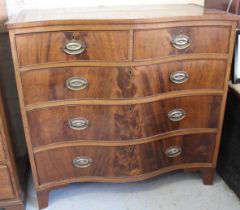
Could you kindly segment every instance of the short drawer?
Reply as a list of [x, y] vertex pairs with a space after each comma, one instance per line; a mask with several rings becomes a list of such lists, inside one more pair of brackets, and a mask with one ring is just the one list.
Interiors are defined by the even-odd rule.
[[181, 164], [198, 163], [211, 163], [212, 161], [215, 144], [215, 134], [197, 134], [193, 135], [190, 135], [174, 137], [150, 143], [136, 145], [122, 146], [73, 146], [62, 148], [58, 148], [47, 151], [40, 152], [35, 154], [35, 158], [40, 185], [58, 181], [63, 181], [69, 179], [74, 179], [78, 178], [83, 181], [100, 181], [104, 179], [116, 179], [120, 178], [127, 179], [153, 172], [165, 167], [169, 167]]
[[223, 89], [226, 70], [226, 61], [218, 60], [196, 60], [188, 61], [178, 61], [167, 63], [152, 65], [132, 67], [68, 67], [62, 68], [44, 69], [33, 71], [28, 71], [21, 74], [25, 104], [28, 105], [37, 103], [41, 103], [49, 101], [68, 100], [93, 99], [122, 99], [146, 97], [168, 92], [175, 91], [193, 89]]
[[123, 61], [128, 60], [128, 31], [65, 31], [60, 32], [48, 32], [19, 35], [16, 36], [16, 40], [17, 52], [20, 66], [57, 62], [80, 61]]
[[15, 196], [12, 184], [10, 177], [10, 176], [7, 166], [0, 165], [0, 200], [13, 199]]
[[32, 111], [27, 113], [32, 141], [34, 147], [63, 141], [88, 140], [101, 140], [110, 141], [119, 140], [119, 141], [139, 139], [154, 136], [158, 134], [176, 130], [198, 128], [217, 128], [222, 96], [190, 96], [188, 97], [182, 97], [142, 104], [130, 105], [69, 105], [49, 108]]
[[217, 53], [228, 54], [229, 52], [230, 35], [231, 29], [230, 27], [218, 26], [200, 26], [198, 27], [180, 27], [159, 29], [143, 30], [136, 30], [135, 33], [134, 56], [135, 60], [145, 60], [155, 58], [155, 59], [163, 57], [172, 56], [182, 55], [186, 54], [207, 53]]

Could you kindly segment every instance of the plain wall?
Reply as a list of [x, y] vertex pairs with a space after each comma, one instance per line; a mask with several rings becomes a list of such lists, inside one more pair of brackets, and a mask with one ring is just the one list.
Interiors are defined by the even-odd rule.
[[53, 8], [80, 7], [97, 6], [101, 6], [122, 5], [136, 5], [157, 4], [182, 4], [193, 3], [202, 5], [204, 4], [204, 0], [6, 0], [8, 15], [9, 16], [11, 16], [17, 13], [23, 9], [40, 9]]

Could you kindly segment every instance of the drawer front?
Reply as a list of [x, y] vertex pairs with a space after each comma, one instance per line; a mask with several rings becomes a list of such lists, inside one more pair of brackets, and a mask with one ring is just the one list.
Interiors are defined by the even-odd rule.
[[192, 89], [221, 89], [223, 88], [226, 69], [226, 61], [216, 60], [196, 60], [192, 61], [178, 61], [170, 63], [159, 64], [146, 66], [130, 67], [72, 67], [48, 69], [33, 71], [29, 71], [22, 73], [22, 81], [25, 103], [26, 105], [50, 101], [65, 100], [96, 99], [113, 99], [136, 98], [151, 96], [167, 92], [174, 91]]
[[181, 27], [161, 29], [141, 30], [137, 30], [135, 33], [135, 39], [134, 54], [135, 60], [144, 60], [154, 58], [159, 58], [169, 56], [174, 56], [187, 54], [204, 53], [219, 53], [228, 54], [229, 50], [230, 35], [231, 27], [202, 26], [200, 27]]
[[28, 117], [33, 146], [38, 146], [50, 144], [56, 142], [82, 140], [104, 140], [108, 141], [119, 140], [130, 140], [150, 137], [158, 134], [175, 130], [198, 128], [217, 128], [221, 102], [221, 96], [193, 96], [189, 97], [174, 98], [166, 100], [143, 104], [133, 105], [116, 105], [112, 106], [106, 105], [76, 105], [62, 106], [28, 112]]
[[[82, 61], [123, 61], [128, 60], [128, 31], [67, 31], [65, 32], [58, 32], [36, 33], [20, 35], [16, 35], [16, 41], [18, 57], [20, 66], [39, 64], [49, 63], [53, 62]], [[76, 41], [81, 42], [77, 43]]]
[[194, 135], [190, 135], [174, 137], [146, 144], [123, 146], [78, 146], [49, 150], [51, 151], [44, 151], [36, 154], [35, 157], [40, 184], [45, 184], [54, 181], [61, 181], [72, 178], [95, 178], [124, 178], [137, 176], [155, 171], [165, 167], [181, 164], [194, 163], [211, 163], [212, 161], [215, 144], [215, 135], [211, 134], [196, 134]]
[[5, 166], [1, 166], [0, 164], [0, 200], [13, 199], [15, 197], [14, 192], [12, 185], [11, 178], [10, 180], [10, 175], [7, 167]]

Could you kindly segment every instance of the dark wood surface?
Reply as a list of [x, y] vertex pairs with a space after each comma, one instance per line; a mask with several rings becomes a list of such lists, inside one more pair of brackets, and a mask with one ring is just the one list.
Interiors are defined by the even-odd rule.
[[[192, 96], [190, 97], [185, 97], [175, 98], [167, 100], [154, 102], [146, 104], [140, 104], [128, 106], [80, 106], [61, 106], [48, 109], [35, 110], [28, 113], [29, 126], [31, 131], [32, 143], [33, 147], [40, 146], [63, 141], [86, 140], [94, 140], [99, 141], [103, 140], [107, 141], [122, 140], [131, 140], [145, 138], [176, 130], [199, 128], [217, 128], [219, 118], [222, 96]], [[68, 125], [69, 120], [79, 117], [89, 120], [89, 126], [87, 129], [79, 131], [73, 130]], [[186, 113], [186, 117], [178, 122], [172, 122], [168, 117], [168, 113], [177, 108], [182, 108]]]
[[[206, 8], [217, 9], [225, 11], [227, 11], [230, 1], [231, 0], [205, 0], [205, 6]], [[229, 8], [229, 12], [236, 14], [238, 14], [239, 10], [239, 3], [240, 1], [238, 0], [233, 0], [232, 3]]]
[[[22, 115], [36, 190], [40, 209], [48, 206], [48, 197], [51, 190], [73, 182], [86, 181], [114, 181], [119, 182], [138, 181], [179, 169], [201, 171], [204, 184], [212, 184], [217, 160], [226, 96], [234, 43], [237, 17], [222, 12], [209, 10], [193, 5], [185, 6], [137, 7], [133, 10], [129, 7], [92, 9], [81, 12], [76, 8], [69, 13], [58, 10], [31, 12], [24, 12], [9, 22], [11, 45]], [[67, 94], [64, 85], [66, 77], [84, 74], [90, 85], [83, 91]], [[82, 55], [66, 55], [63, 51], [64, 44], [75, 32], [79, 41], [84, 39], [88, 46]], [[99, 162], [89, 171], [76, 170], [72, 165], [72, 158], [81, 155], [90, 155]], [[173, 85], [169, 78], [169, 73], [176, 70], [187, 70], [190, 76], [188, 81], [181, 85]], [[87, 129], [73, 132], [68, 125], [68, 120], [78, 117], [86, 118], [91, 121]], [[182, 156], [175, 159], [164, 159], [164, 150], [173, 144], [179, 144], [183, 149]], [[176, 50], [171, 40], [178, 35], [187, 35], [191, 41], [190, 46], [183, 50]], [[166, 115], [171, 111], [180, 107], [186, 111], [186, 117], [178, 122], [171, 122]], [[101, 168], [107, 161], [110, 167], [105, 170]], [[60, 38], [51, 42], [51, 36]], [[100, 177], [95, 179], [91, 175]], [[125, 175], [124, 179], [118, 178]]]
[[[223, 89], [224, 85], [224, 80], [226, 73], [226, 60], [187, 60], [183, 61], [168, 62], [161, 64], [130, 67], [68, 67], [45, 69], [23, 72], [21, 76], [24, 94], [25, 104], [28, 105], [50, 101], [69, 100], [92, 99], [122, 99], [139, 98], [169, 92], [192, 89]], [[66, 86], [66, 80], [73, 77], [85, 78], [88, 82], [88, 86], [84, 89], [75, 91], [73, 90], [69, 90]], [[189, 76], [189, 80], [182, 84], [176, 84], [169, 81], [172, 73], [179, 71], [180, 70], [185, 71]]]

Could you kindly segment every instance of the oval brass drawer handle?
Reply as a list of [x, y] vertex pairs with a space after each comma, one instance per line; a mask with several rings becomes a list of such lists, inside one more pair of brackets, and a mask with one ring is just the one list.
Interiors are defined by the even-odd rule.
[[90, 123], [88, 122], [90, 121], [84, 118], [75, 118], [70, 120], [69, 121], [68, 123], [70, 128], [74, 130], [84, 130], [88, 128]]
[[78, 91], [79, 90], [83, 90], [83, 89], [87, 88], [88, 85], [88, 81], [86, 79], [78, 77], [74, 77], [67, 79], [65, 83], [66, 87], [70, 90]]
[[82, 156], [78, 156], [80, 157], [76, 157], [73, 161], [73, 165], [78, 168], [85, 168], [90, 167], [93, 161], [92, 160], [90, 157]]
[[175, 71], [177, 72], [173, 72], [170, 76], [170, 80], [174, 83], [177, 84], [181, 84], [186, 82], [187, 80], [188, 82], [189, 77], [188, 73], [184, 71]]
[[173, 110], [168, 113], [168, 117], [171, 121], [175, 122], [180, 121], [184, 118], [186, 117], [186, 112], [182, 109], [175, 109]]
[[191, 44], [191, 38], [186, 35], [178, 35], [174, 37], [172, 41], [173, 48], [174, 46], [175, 48], [180, 50], [188, 48]]
[[64, 46], [64, 52], [70, 55], [76, 55], [80, 54], [84, 52], [86, 48], [86, 44], [85, 46], [84, 42], [76, 40], [72, 39], [74, 40], [67, 41]]
[[173, 158], [171, 157], [176, 157], [180, 155], [182, 153], [182, 149], [178, 146], [171, 146], [173, 147], [169, 147], [165, 152], [165, 153], [167, 156]]

